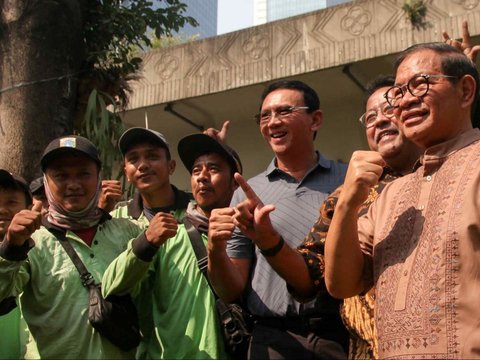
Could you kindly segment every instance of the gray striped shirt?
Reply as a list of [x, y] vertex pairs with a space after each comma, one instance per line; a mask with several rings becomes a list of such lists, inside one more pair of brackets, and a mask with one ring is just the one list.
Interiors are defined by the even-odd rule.
[[[347, 166], [327, 159], [320, 154], [317, 165], [308, 172], [300, 182], [288, 174], [277, 168], [274, 159], [265, 171], [247, 181], [264, 204], [274, 204], [276, 208], [270, 215], [271, 220], [274, 227], [291, 247], [295, 248], [300, 245], [307, 233], [318, 218], [320, 206], [330, 192], [343, 183]], [[236, 229], [227, 247], [227, 254], [233, 258], [248, 258], [252, 259], [251, 278], [251, 285], [247, 289], [247, 304], [250, 311], [254, 314], [260, 316], [276, 316], [295, 315], [313, 307], [314, 303], [305, 304], [301, 305], [288, 293], [285, 282], [271, 267], [266, 260], [253, 245], [252, 241]], [[241, 188], [236, 190], [230, 206], [235, 206], [246, 198]]]

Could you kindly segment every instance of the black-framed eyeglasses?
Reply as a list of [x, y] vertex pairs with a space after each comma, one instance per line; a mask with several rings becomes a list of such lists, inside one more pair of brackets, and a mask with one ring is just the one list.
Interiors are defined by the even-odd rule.
[[416, 97], [422, 97], [426, 95], [429, 89], [429, 79], [434, 78], [457, 78], [454, 76], [440, 74], [438, 75], [423, 74], [419, 74], [411, 78], [406, 84], [400, 85], [396, 85], [387, 90], [384, 96], [386, 100], [390, 105], [394, 107], [398, 106], [399, 101], [403, 98], [407, 90], [412, 95]]
[[379, 118], [379, 110], [385, 117], [390, 118], [394, 117], [394, 109], [396, 108], [387, 103], [389, 102], [383, 102], [383, 104], [377, 108], [371, 109], [364, 113], [359, 119], [360, 123], [367, 129], [374, 126], [377, 122]]
[[254, 117], [258, 125], [259, 124], [266, 124], [271, 120], [274, 115], [279, 119], [283, 119], [289, 117], [294, 111], [301, 110], [307, 110], [310, 108], [307, 106], [295, 106], [289, 105], [291, 106], [282, 106], [272, 110], [264, 111], [255, 115]]

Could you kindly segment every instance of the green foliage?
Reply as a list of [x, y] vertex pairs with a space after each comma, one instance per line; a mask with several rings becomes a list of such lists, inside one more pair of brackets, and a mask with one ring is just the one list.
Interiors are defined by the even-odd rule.
[[108, 85], [108, 90], [104, 89], [113, 96], [116, 96], [120, 106], [126, 106], [129, 91], [128, 82], [131, 78], [140, 68], [142, 60], [131, 52], [132, 48], [142, 48], [151, 46], [151, 40], [148, 34], [150, 28], [157, 37], [172, 35], [172, 31], [177, 31], [186, 24], [197, 25], [196, 19], [184, 15], [187, 6], [179, 0], [164, 0], [166, 6], [153, 9], [151, 1], [143, 0], [131, 0], [127, 1], [113, 0], [86, 0], [85, 12], [84, 35], [86, 51], [86, 57], [82, 71], [86, 77], [100, 81]]
[[407, 16], [413, 28], [417, 30], [424, 29], [432, 25], [427, 21], [425, 20], [427, 12], [427, 7], [423, 0], [407, 0], [402, 7], [402, 11], [403, 10]]
[[[100, 93], [95, 89], [90, 93], [80, 133], [84, 136], [91, 140], [95, 144], [99, 150], [99, 155], [103, 165], [102, 168], [103, 177], [106, 179], [120, 178], [124, 173], [119, 168], [116, 175], [114, 167], [122, 160], [121, 154], [117, 146], [118, 138], [124, 132], [124, 127], [115, 105], [112, 105], [114, 111], [108, 111], [106, 101], [103, 99], [111, 97], [105, 93]], [[109, 102], [114, 101], [111, 98]]]
[[153, 36], [151, 39], [151, 48], [153, 49], [166, 48], [186, 43], [189, 43], [198, 40], [199, 36], [198, 34], [196, 35], [186, 36], [182, 35], [172, 36], [163, 36], [159, 37]]
[[171, 36], [172, 31], [178, 32], [186, 23], [197, 27], [196, 19], [184, 15], [187, 6], [179, 0], [163, 0], [166, 6], [153, 9], [151, 1], [141, 0], [86, 0], [83, 11], [84, 19], [84, 34], [85, 58], [80, 74], [78, 108], [79, 114], [84, 114], [76, 125], [77, 132], [88, 138], [98, 147], [103, 165], [103, 177], [107, 179], [120, 178], [123, 174], [120, 164], [121, 154], [117, 147], [117, 142], [124, 129], [118, 110], [126, 108], [128, 102], [128, 96], [131, 91], [129, 81], [138, 79], [142, 60], [137, 55], [137, 50], [152, 46], [151, 31], [158, 38]]

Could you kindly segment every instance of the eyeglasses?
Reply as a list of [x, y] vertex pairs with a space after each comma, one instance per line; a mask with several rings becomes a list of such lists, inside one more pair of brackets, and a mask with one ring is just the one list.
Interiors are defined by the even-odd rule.
[[280, 120], [288, 117], [295, 111], [300, 110], [307, 110], [310, 108], [307, 106], [282, 106], [270, 111], [266, 111], [256, 114], [254, 117], [258, 125], [259, 124], [266, 124], [271, 120], [274, 115]]
[[374, 109], [372, 109], [364, 113], [359, 119], [360, 123], [367, 129], [374, 126], [377, 122], [379, 118], [378, 115], [379, 115], [379, 111], [386, 117], [390, 119], [394, 116], [394, 112], [395, 108], [396, 107], [392, 106], [386, 102], [384, 102], [381, 106]]
[[429, 78], [457, 78], [454, 76], [439, 74], [441, 75], [436, 75], [420, 74], [413, 77], [409, 80], [407, 84], [401, 85], [396, 85], [387, 90], [384, 96], [389, 104], [394, 107], [397, 106], [398, 102], [403, 98], [407, 90], [412, 95], [419, 98], [425, 96], [429, 89]]

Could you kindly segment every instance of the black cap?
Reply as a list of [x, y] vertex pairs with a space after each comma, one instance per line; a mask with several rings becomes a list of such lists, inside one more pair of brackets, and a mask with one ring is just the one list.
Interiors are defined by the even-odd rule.
[[149, 129], [138, 127], [134, 127], [125, 131], [121, 136], [119, 140], [119, 149], [124, 157], [126, 153], [133, 145], [141, 143], [148, 142], [157, 143], [160, 147], [165, 148], [168, 152], [169, 157], [170, 155], [170, 150], [169, 145], [164, 135], [156, 131]]
[[185, 137], [180, 140], [178, 144], [178, 152], [182, 161], [189, 172], [191, 173], [194, 162], [198, 157], [207, 153], [217, 153], [225, 158], [236, 172], [243, 173], [242, 165], [239, 156], [232, 148], [225, 144], [220, 142], [209, 136], [204, 134], [194, 134]]
[[21, 177], [13, 174], [3, 169], [0, 169], [0, 184], [5, 186], [22, 190], [25, 194], [28, 204], [32, 204], [32, 195], [29, 189], [27, 182]]
[[35, 193], [43, 189], [44, 189], [44, 180], [43, 176], [35, 179], [31, 182], [30, 183], [29, 188], [32, 195], [35, 195]]
[[51, 161], [67, 153], [78, 153], [87, 156], [97, 163], [98, 166], [101, 167], [101, 161], [99, 158], [97, 149], [94, 144], [84, 137], [73, 135], [69, 135], [58, 138], [52, 141], [45, 149], [41, 160], [41, 167], [44, 172], [46, 168]]

